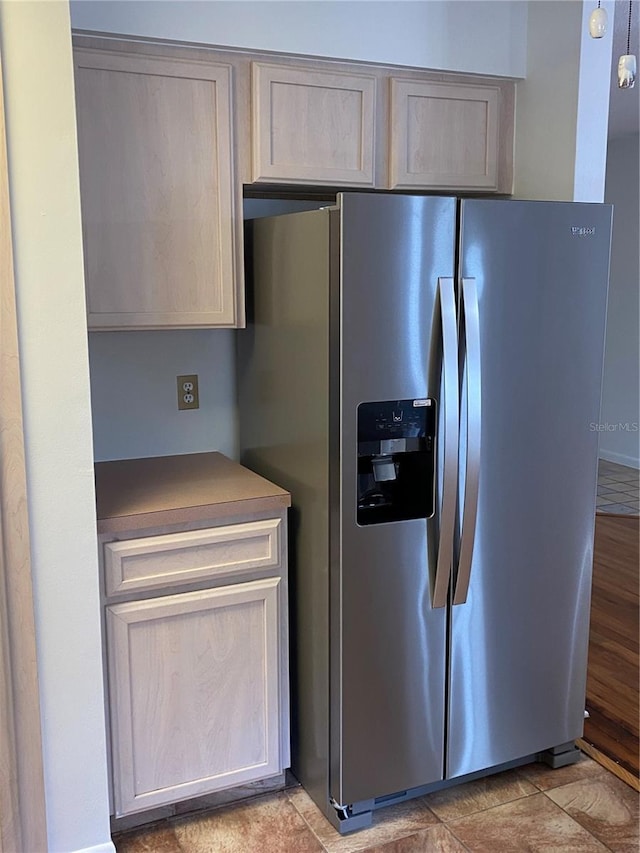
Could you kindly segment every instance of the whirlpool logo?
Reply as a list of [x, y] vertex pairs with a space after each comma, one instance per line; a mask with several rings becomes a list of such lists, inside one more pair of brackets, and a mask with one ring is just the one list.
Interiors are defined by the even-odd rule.
[[571, 232], [572, 236], [576, 236], [580, 237], [591, 236], [595, 234], [596, 230], [595, 226], [571, 226]]

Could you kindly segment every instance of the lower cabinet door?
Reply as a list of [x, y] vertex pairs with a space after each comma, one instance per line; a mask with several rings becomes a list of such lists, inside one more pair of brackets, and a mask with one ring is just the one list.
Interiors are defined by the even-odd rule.
[[281, 773], [278, 587], [281, 579], [273, 578], [106, 607], [115, 814], [120, 816]]

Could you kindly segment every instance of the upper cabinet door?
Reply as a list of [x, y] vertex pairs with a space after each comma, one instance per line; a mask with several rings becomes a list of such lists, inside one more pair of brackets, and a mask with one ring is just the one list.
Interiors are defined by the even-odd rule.
[[173, 58], [86, 49], [75, 50], [75, 66], [81, 193], [89, 329], [233, 326], [242, 325], [241, 272], [236, 255], [241, 219], [237, 219], [239, 202], [236, 196], [232, 155], [231, 70], [228, 65], [177, 60]]
[[500, 101], [500, 87], [450, 84], [391, 78], [391, 120], [390, 187], [411, 189], [432, 188], [494, 190], [498, 188], [498, 113]]
[[375, 93], [376, 81], [374, 77], [302, 68], [291, 65], [276, 65], [253, 62], [252, 67], [252, 122], [253, 182], [367, 186], [374, 186]]

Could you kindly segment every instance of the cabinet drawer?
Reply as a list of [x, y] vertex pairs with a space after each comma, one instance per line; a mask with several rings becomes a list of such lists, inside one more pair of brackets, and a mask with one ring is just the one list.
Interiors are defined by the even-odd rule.
[[192, 582], [230, 575], [235, 576], [257, 569], [280, 568], [282, 556], [281, 518], [275, 518], [245, 523], [104, 543], [104, 565], [106, 593], [110, 595]]

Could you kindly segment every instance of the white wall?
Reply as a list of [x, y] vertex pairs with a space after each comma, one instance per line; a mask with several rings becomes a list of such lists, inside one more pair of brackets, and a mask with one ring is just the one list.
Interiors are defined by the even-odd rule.
[[28, 495], [49, 851], [63, 853], [83, 849], [113, 851], [109, 833], [96, 531], [78, 177], [68, 4], [51, 0], [31, 3], [0, 2], [0, 39], [3, 67], [23, 401]]
[[639, 211], [640, 160], [639, 135], [635, 134], [610, 140], [607, 159], [607, 175], [605, 200], [614, 205], [614, 218], [611, 269], [608, 308], [600, 440], [600, 456], [606, 459], [640, 468], [639, 432], [640, 412], [639, 388], [640, 384], [640, 330], [639, 326], [640, 306], [639, 302], [640, 278], [638, 236], [640, 232]]
[[424, 0], [417, 2], [330, 0], [294, 2], [275, 2], [271, 0], [219, 2], [214, 0], [131, 0], [121, 3], [108, 0], [71, 0], [72, 25], [76, 28], [248, 48], [510, 76], [525, 76], [526, 4], [517, 0]]
[[588, 31], [588, 21], [594, 5], [588, 1], [582, 4], [581, 38], [575, 145], [575, 158], [573, 200], [584, 202], [602, 202], [604, 198], [606, 171], [606, 159], [611, 87], [610, 71], [612, 63], [614, 2], [605, 0], [601, 5], [608, 13], [610, 24], [604, 38], [593, 40]]
[[[518, 198], [558, 200], [603, 201], [604, 185], [611, 49], [611, 31], [604, 39], [594, 40], [588, 34], [587, 23], [593, 4], [579, 0], [529, 0], [528, 7], [526, 79], [517, 86], [514, 196]], [[602, 5], [613, 15], [613, 0], [603, 0]]]

